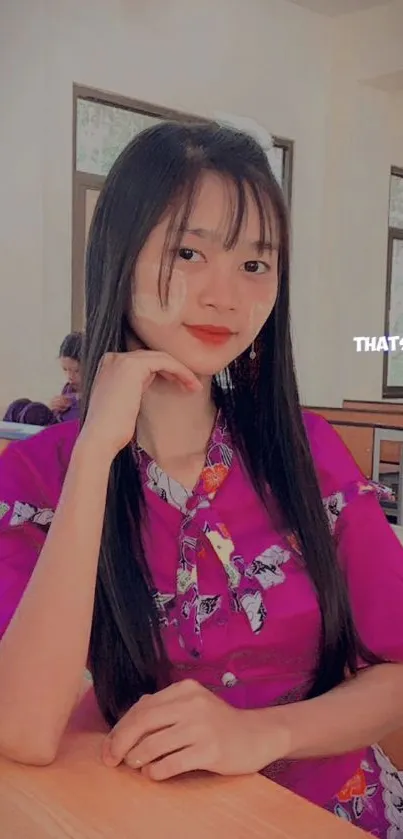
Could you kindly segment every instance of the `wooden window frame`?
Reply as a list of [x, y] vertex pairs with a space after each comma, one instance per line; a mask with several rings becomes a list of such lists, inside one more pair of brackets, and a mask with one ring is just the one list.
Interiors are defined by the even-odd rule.
[[[393, 253], [393, 245], [395, 240], [403, 241], [403, 228], [390, 227], [388, 218], [388, 233], [387, 256], [386, 285], [384, 327], [384, 335], [390, 335], [389, 314], [392, 287]], [[384, 353], [383, 364], [382, 387], [382, 397], [388, 399], [398, 399], [403, 398], [403, 385], [395, 386], [391, 386], [387, 384], [388, 372], [388, 353]], [[399, 177], [403, 179], [403, 169], [395, 166], [392, 166], [390, 174], [390, 181], [395, 177]]]
[[[77, 100], [83, 99], [164, 120], [194, 122], [200, 122], [203, 118], [199, 116], [154, 105], [115, 94], [74, 84], [73, 89], [72, 197], [72, 275], [71, 318], [72, 330], [79, 330], [83, 329], [82, 316], [84, 309], [85, 291], [83, 281], [83, 268], [85, 253], [85, 229], [86, 193], [90, 190], [100, 190], [105, 180], [104, 176], [78, 171], [76, 167], [77, 151]], [[294, 149], [294, 141], [273, 136], [275, 146], [284, 149], [284, 166], [285, 194], [289, 209], [291, 208]]]

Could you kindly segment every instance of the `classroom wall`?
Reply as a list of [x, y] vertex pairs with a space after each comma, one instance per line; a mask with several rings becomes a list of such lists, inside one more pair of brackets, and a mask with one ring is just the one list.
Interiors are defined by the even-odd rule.
[[97, 0], [96, 4], [72, 0], [3, 0], [1, 7], [2, 50], [0, 60], [0, 91], [9, 103], [10, 117], [0, 137], [0, 165], [1, 169], [0, 214], [5, 220], [0, 236], [0, 258], [1, 264], [0, 351], [11, 359], [1, 373], [0, 402], [24, 393], [45, 397], [59, 382], [54, 358], [60, 338], [69, 328], [70, 304], [72, 83], [76, 82], [206, 116], [217, 110], [255, 117], [275, 133], [296, 140], [293, 213], [300, 220], [294, 231], [293, 298], [300, 368], [303, 372], [310, 354], [303, 324], [307, 295], [317, 282], [324, 167], [324, 146], [330, 28], [329, 21], [282, 0], [222, 0], [218, 5], [212, 0], [197, 4], [184, 0]]
[[[0, 261], [0, 353], [9, 359], [0, 372], [0, 407], [18, 395], [46, 398], [61, 384], [55, 357], [60, 340], [70, 327], [72, 118], [72, 86], [74, 82], [206, 116], [218, 110], [254, 117], [275, 133], [294, 140], [292, 309], [298, 374], [305, 402], [336, 404], [344, 397], [379, 398], [380, 378], [373, 366], [361, 380], [363, 369], [346, 349], [359, 316], [365, 314], [381, 330], [383, 319], [386, 198], [390, 163], [399, 164], [402, 130], [389, 94], [350, 83], [358, 68], [338, 52], [345, 39], [338, 23], [281, 0], [220, 0], [195, 4], [181, 0], [97, 0], [96, 6], [71, 0], [2, 0], [0, 11], [0, 101], [7, 116], [0, 133]], [[345, 314], [343, 293], [349, 295], [349, 277], [356, 276], [364, 303]], [[353, 230], [347, 226], [344, 190], [353, 207]], [[363, 269], [354, 241], [369, 252]], [[393, 114], [393, 128], [385, 133], [377, 120], [389, 120]], [[350, 366], [339, 385], [341, 362]], [[346, 43], [346, 54], [354, 53], [355, 41]], [[367, 79], [373, 70], [365, 52]], [[373, 174], [368, 187], [368, 164]], [[365, 39], [361, 17], [361, 38]]]
[[382, 336], [384, 329], [390, 164], [403, 166], [403, 98], [356, 85], [349, 98], [350, 119], [348, 131], [343, 133], [341, 118], [337, 124], [337, 113], [344, 112], [348, 83], [339, 82], [339, 107], [334, 109], [332, 117], [334, 128], [331, 145], [336, 145], [334, 167], [327, 170], [327, 191], [335, 200], [326, 217], [324, 261], [328, 267], [327, 279], [331, 288], [332, 312], [333, 321], [328, 330], [329, 364], [336, 376], [332, 386], [323, 381], [318, 387], [322, 396], [322, 403], [339, 404], [343, 398], [380, 400], [382, 392], [383, 353], [374, 352], [358, 353], [353, 340], [353, 336]]
[[383, 356], [377, 353], [357, 353], [353, 336], [381, 336], [384, 330], [390, 165], [403, 166], [403, 94], [393, 80], [399, 79], [399, 71], [403, 64], [403, 3], [399, 1], [359, 14], [346, 16], [334, 22], [332, 79], [329, 103], [326, 149], [325, 204], [323, 229], [321, 274], [323, 278], [322, 295], [316, 306], [324, 317], [323, 353], [318, 354], [315, 389], [310, 402], [315, 404], [320, 396], [320, 404], [337, 405], [345, 398], [381, 400]]

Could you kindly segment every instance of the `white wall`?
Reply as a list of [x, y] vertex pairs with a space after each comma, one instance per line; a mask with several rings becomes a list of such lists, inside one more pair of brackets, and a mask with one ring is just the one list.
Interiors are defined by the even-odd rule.
[[[339, 102], [332, 115], [333, 132], [329, 144], [333, 151], [333, 166], [327, 170], [326, 189], [329, 200], [324, 234], [323, 269], [327, 285], [328, 345], [331, 351], [326, 353], [330, 370], [334, 375], [334, 381], [318, 377], [318, 388], [324, 404], [339, 404], [343, 398], [380, 400], [382, 391], [383, 353], [357, 353], [353, 340], [353, 336], [380, 336], [384, 334], [389, 191], [390, 168], [392, 164], [403, 166], [403, 99], [342, 80], [339, 84]], [[342, 115], [346, 107], [349, 111], [348, 120], [343, 124]]]
[[319, 353], [315, 370], [315, 385], [316, 403], [334, 405], [340, 404], [343, 398], [381, 400], [383, 356], [377, 353], [356, 353], [353, 336], [379, 336], [384, 333], [389, 185], [391, 164], [403, 167], [403, 94], [383, 92], [368, 85], [368, 80], [396, 72], [403, 64], [403, 3], [399, 0], [389, 6], [346, 17], [334, 22], [333, 39], [333, 61], [331, 95], [329, 99], [325, 191], [326, 195], [321, 256], [322, 298], [316, 304], [325, 321], [322, 335], [323, 351]]
[[[348, 342], [359, 328], [382, 334], [385, 273], [386, 212], [389, 167], [401, 159], [403, 123], [388, 95], [357, 85], [359, 73], [369, 78], [380, 70], [388, 73], [388, 36], [381, 40], [384, 59], [371, 68], [370, 51], [359, 50], [360, 62], [354, 61], [357, 43], [366, 42], [364, 24], [371, 12], [352, 18], [352, 29], [281, 0], [203, 0], [203, 4], [189, 0], [57, 0], [1, 0], [0, 17], [0, 102], [10, 115], [0, 132], [0, 353], [10, 359], [0, 372], [0, 406], [22, 394], [46, 399], [60, 384], [55, 357], [60, 340], [70, 328], [71, 247], [72, 87], [74, 82], [206, 116], [217, 110], [255, 117], [272, 132], [295, 140], [293, 203], [294, 237], [292, 292], [296, 356], [303, 399], [312, 404], [336, 404], [344, 396], [380, 398], [379, 356], [370, 368], [368, 357], [354, 357]], [[359, 302], [351, 308], [350, 278], [359, 284]], [[374, 18], [370, 17], [369, 31], [375, 32]], [[341, 372], [341, 361], [349, 367]]]
[[28, 3], [6, 4], [0, 10], [0, 107], [2, 115], [0, 133], [0, 351], [2, 361], [0, 376], [0, 405], [4, 404], [7, 397], [25, 394], [31, 382], [36, 386], [40, 382], [43, 360], [43, 336], [47, 328], [44, 315], [43, 256], [43, 219], [42, 134], [41, 127], [44, 99], [44, 67], [40, 52], [42, 44], [41, 8], [22, 25], [17, 23], [18, 18], [24, 19]]
[[294, 235], [293, 296], [300, 370], [309, 367], [311, 352], [303, 324], [310, 307], [306, 300], [317, 282], [323, 183], [325, 118], [330, 30], [328, 21], [281, 0], [231, 0], [195, 2], [191, 0], [100, 0], [90, 3], [74, 0], [2, 0], [0, 19], [6, 45], [0, 56], [0, 88], [12, 107], [11, 117], [0, 137], [1, 188], [0, 193], [1, 236], [0, 325], [0, 352], [11, 359], [0, 375], [0, 404], [22, 394], [46, 397], [60, 384], [54, 359], [60, 339], [70, 329], [72, 84], [76, 82], [202, 115], [219, 110], [256, 117], [274, 132], [295, 140], [296, 150], [293, 211], [298, 220]]

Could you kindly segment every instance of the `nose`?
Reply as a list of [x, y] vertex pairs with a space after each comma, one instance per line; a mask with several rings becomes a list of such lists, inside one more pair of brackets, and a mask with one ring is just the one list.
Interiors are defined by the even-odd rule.
[[238, 294], [236, 278], [232, 269], [225, 265], [217, 266], [208, 271], [208, 276], [205, 276], [205, 280], [201, 296], [201, 301], [202, 305], [216, 309], [218, 311], [234, 311], [237, 307], [237, 298]]

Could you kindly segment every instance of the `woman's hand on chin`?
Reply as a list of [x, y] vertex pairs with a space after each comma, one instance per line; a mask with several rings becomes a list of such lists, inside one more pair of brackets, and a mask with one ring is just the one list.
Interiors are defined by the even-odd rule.
[[106, 455], [110, 461], [133, 439], [137, 419], [140, 409], [142, 397], [157, 376], [173, 380], [191, 392], [202, 390], [202, 385], [193, 373], [184, 365], [166, 353], [147, 350], [138, 350], [133, 352], [107, 354], [102, 361], [95, 379], [86, 418], [80, 437], [82, 442], [96, 444], [96, 448], [100, 455]]

